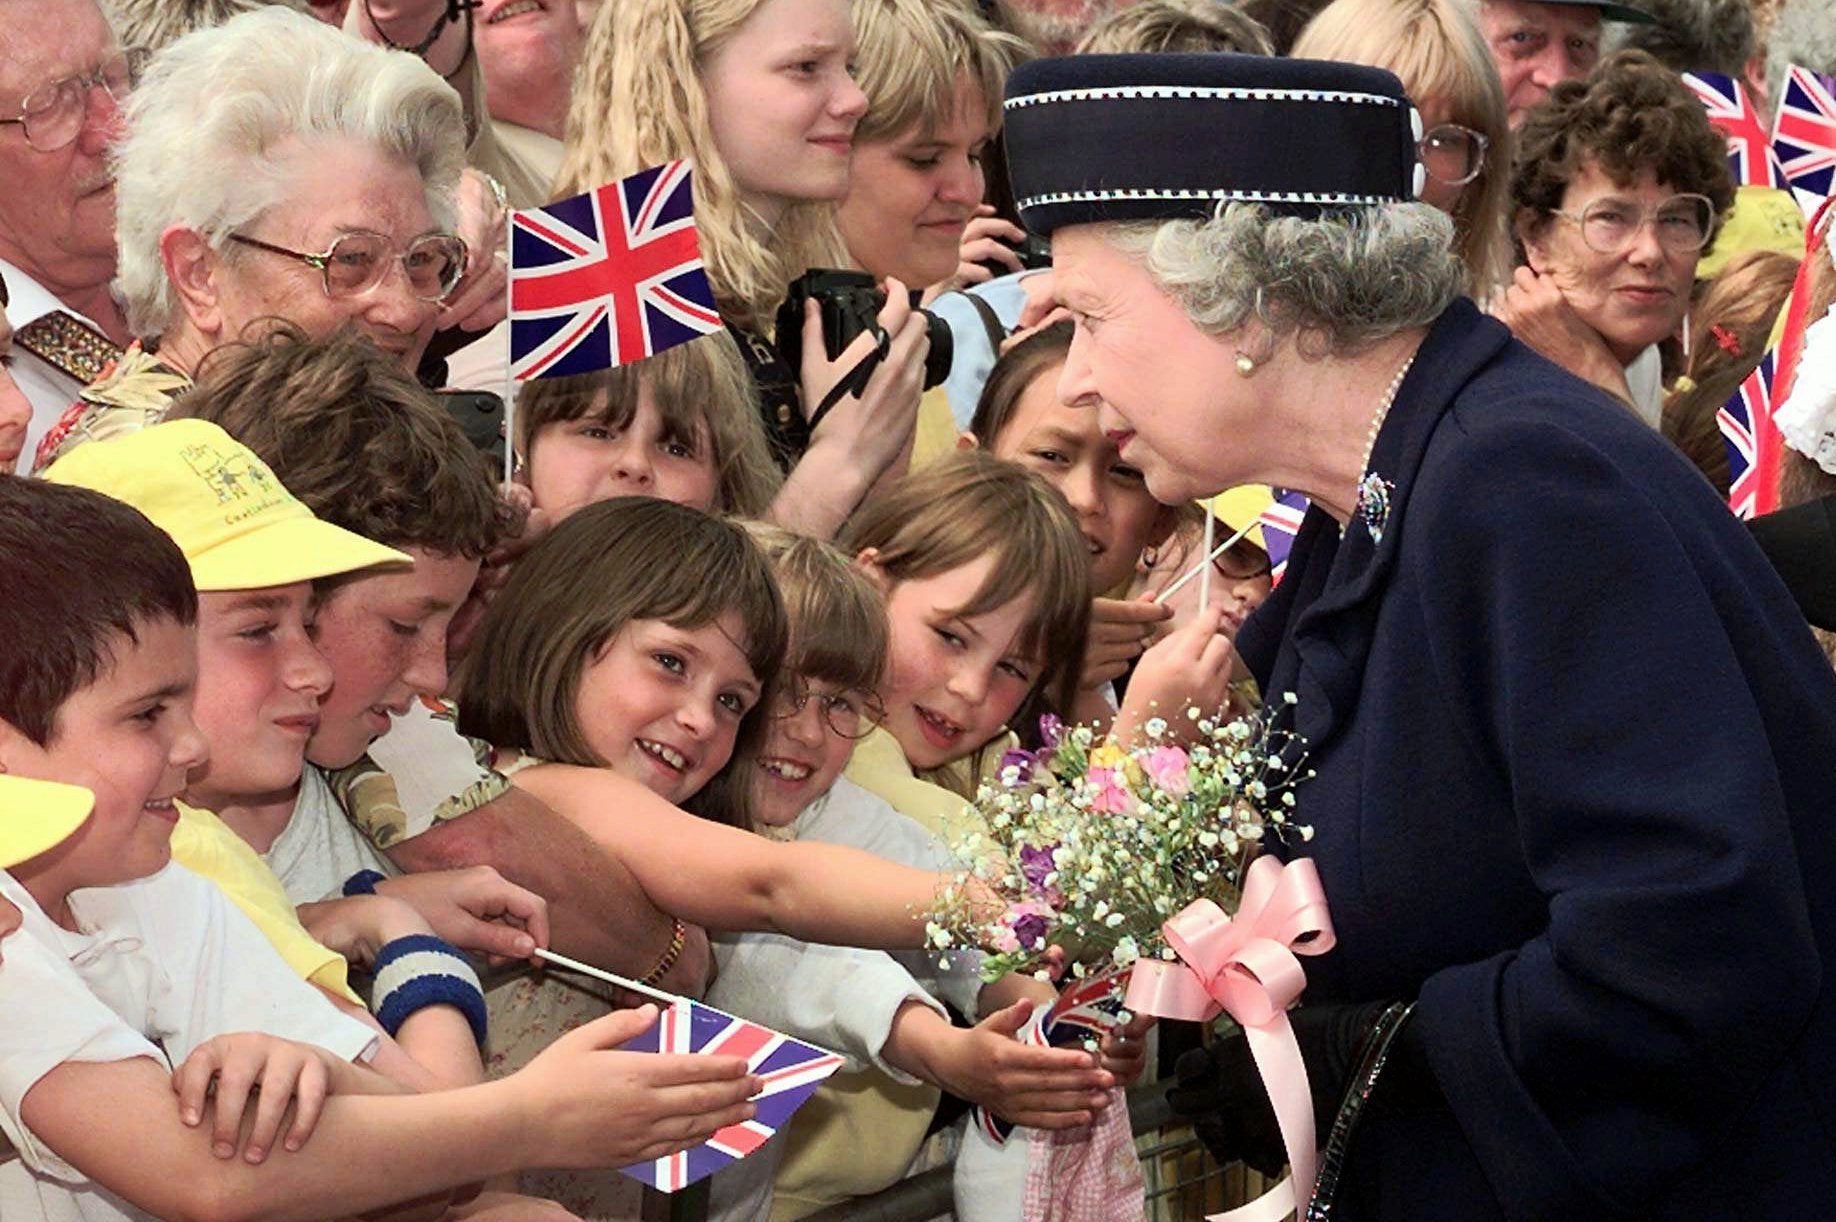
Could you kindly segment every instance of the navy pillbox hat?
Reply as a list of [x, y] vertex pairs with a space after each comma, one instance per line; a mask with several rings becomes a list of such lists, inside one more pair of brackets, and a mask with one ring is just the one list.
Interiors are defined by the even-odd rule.
[[1013, 190], [1023, 222], [1033, 233], [1048, 234], [1060, 226], [1102, 221], [1210, 218], [1224, 202], [1260, 202], [1281, 215], [1318, 216], [1322, 210], [1408, 201], [1420, 187], [1416, 150], [1422, 124], [1395, 75], [1360, 65], [1220, 53], [1086, 55], [1036, 60], [1020, 66], [1007, 81], [1004, 128]]

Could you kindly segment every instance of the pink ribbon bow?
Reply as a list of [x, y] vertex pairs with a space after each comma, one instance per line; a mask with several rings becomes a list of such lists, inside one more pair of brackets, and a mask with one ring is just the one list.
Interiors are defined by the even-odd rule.
[[1310, 1193], [1315, 1177], [1314, 1121], [1306, 1070], [1286, 1014], [1306, 985], [1298, 954], [1317, 955], [1331, 949], [1335, 940], [1316, 866], [1307, 858], [1285, 863], [1267, 855], [1252, 862], [1246, 871], [1238, 911], [1234, 918], [1210, 900], [1195, 901], [1163, 925], [1163, 933], [1180, 961], [1139, 960], [1134, 966], [1125, 1002], [1132, 1012], [1203, 1022], [1227, 1012], [1241, 1027], [1272, 1104], [1290, 1164], [1291, 1176], [1254, 1202], [1211, 1218], [1207, 1222], [1273, 1222], [1296, 1209], [1295, 1184]]

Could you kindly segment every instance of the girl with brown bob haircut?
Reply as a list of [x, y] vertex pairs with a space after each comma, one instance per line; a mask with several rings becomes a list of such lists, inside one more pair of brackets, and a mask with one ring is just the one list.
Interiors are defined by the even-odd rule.
[[[840, 545], [876, 576], [886, 594], [892, 636], [888, 679], [882, 690], [889, 728], [916, 768], [934, 768], [970, 757], [995, 740], [1001, 724], [1023, 726], [1037, 712], [1068, 709], [1077, 687], [1090, 612], [1091, 594], [1087, 548], [1068, 504], [1037, 475], [977, 451], [958, 451], [911, 474], [857, 512], [844, 529]], [[1002, 612], [1018, 604], [1025, 608], [1020, 628], [1000, 666], [1006, 676], [1026, 679], [1020, 700], [987, 728], [972, 714], [958, 727], [938, 708], [943, 677], [917, 659], [931, 637], [962, 639], [962, 622]], [[934, 614], [914, 619], [898, 596], [900, 587], [919, 582], [939, 582], [980, 564], [987, 567], [978, 587], [957, 607], [929, 609], [949, 612], [946, 625]], [[926, 718], [940, 737], [924, 743]], [[972, 696], [959, 702], [974, 715], [979, 700]], [[951, 729], [972, 731], [957, 741], [949, 741]]]
[[551, 762], [619, 770], [620, 764], [589, 744], [595, 735], [581, 723], [580, 700], [583, 679], [627, 628], [640, 621], [657, 621], [683, 631], [702, 630], [732, 612], [742, 627], [735, 644], [750, 667], [756, 699], [742, 711], [730, 757], [706, 783], [678, 804], [704, 817], [743, 827], [751, 826], [750, 774], [764, 729], [765, 710], [787, 643], [786, 615], [766, 559], [740, 526], [660, 499], [628, 497], [602, 502], [575, 513], [540, 540], [518, 564], [486, 616], [461, 682], [459, 724], [462, 733]]

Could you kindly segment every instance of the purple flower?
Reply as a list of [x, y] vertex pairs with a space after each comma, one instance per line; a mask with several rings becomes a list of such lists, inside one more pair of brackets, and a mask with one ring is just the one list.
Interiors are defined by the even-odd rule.
[[1046, 885], [1046, 878], [1057, 869], [1053, 856], [1056, 846], [1046, 847], [1022, 846], [1019, 856], [1022, 874], [1029, 885], [1036, 890], [1043, 889]]
[[1047, 917], [1029, 912], [1017, 916], [1012, 923], [1012, 930], [1021, 948], [1028, 950], [1042, 949], [1049, 924]]
[[1040, 736], [1043, 747], [1049, 750], [1057, 747], [1063, 738], [1064, 730], [1063, 722], [1058, 716], [1048, 713], [1040, 718], [1039, 726]]
[[997, 775], [1004, 775], [1010, 767], [1017, 771], [1017, 780], [1019, 784], [1027, 784], [1032, 780], [1035, 759], [1031, 752], [1016, 749], [1004, 752], [1000, 759]]
[[1190, 791], [1189, 758], [1184, 750], [1176, 746], [1161, 746], [1153, 749], [1145, 762], [1144, 769], [1150, 779], [1163, 791], [1177, 797], [1184, 796]]

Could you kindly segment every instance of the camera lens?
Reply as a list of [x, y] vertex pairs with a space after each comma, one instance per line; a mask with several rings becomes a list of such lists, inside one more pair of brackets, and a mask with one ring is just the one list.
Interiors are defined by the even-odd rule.
[[929, 390], [943, 383], [948, 378], [953, 358], [953, 336], [948, 323], [929, 310], [919, 309], [926, 319], [929, 345], [925, 363], [924, 389]]

